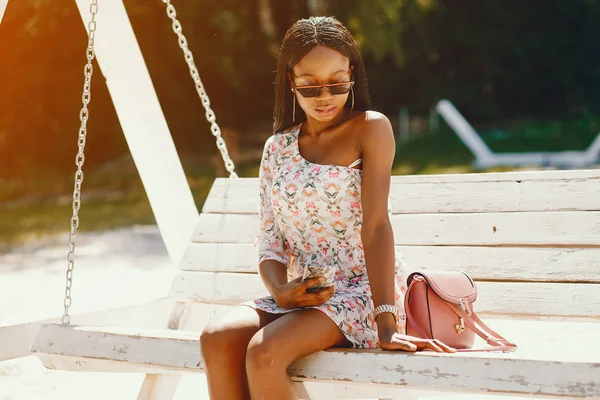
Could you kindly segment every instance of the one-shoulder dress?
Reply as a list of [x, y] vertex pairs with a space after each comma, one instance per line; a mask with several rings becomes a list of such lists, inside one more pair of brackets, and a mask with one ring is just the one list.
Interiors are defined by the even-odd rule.
[[[332, 319], [354, 348], [377, 348], [379, 344], [376, 324], [372, 314], [373, 306], [361, 235], [362, 219], [361, 191], [362, 171], [352, 167], [317, 164], [304, 159], [299, 150], [298, 137], [301, 125], [273, 134], [265, 143], [259, 174], [259, 201], [260, 228], [256, 244], [259, 263], [265, 260], [276, 260], [287, 266], [291, 252], [297, 256], [300, 266], [311, 260], [319, 259], [336, 268], [334, 279], [335, 293], [326, 303], [312, 308], [318, 309]], [[398, 322], [399, 332], [404, 332], [405, 322], [403, 302], [406, 289], [406, 274], [402, 253], [395, 251], [395, 302], [399, 309]], [[272, 297], [263, 297], [242, 304], [270, 313], [280, 314], [295, 311], [279, 307]], [[287, 268], [288, 281], [302, 275], [302, 271]]]

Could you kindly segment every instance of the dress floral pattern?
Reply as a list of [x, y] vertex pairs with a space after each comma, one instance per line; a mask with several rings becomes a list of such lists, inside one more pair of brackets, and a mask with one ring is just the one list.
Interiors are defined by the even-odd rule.
[[[362, 218], [361, 191], [362, 171], [351, 167], [310, 163], [300, 155], [298, 143], [299, 125], [269, 137], [265, 145], [259, 174], [260, 212], [260, 232], [257, 239], [258, 262], [265, 260], [276, 260], [288, 266], [289, 253], [296, 254], [300, 265], [315, 259], [336, 267], [334, 280], [335, 294], [324, 304], [314, 307], [329, 316], [336, 324], [354, 348], [375, 348], [379, 346], [376, 323], [372, 315], [373, 307], [361, 236]], [[406, 276], [403, 258], [400, 252], [396, 252], [395, 301], [401, 311], [398, 317], [398, 327], [403, 333], [405, 320], [403, 302], [406, 285]], [[271, 296], [250, 301], [244, 304], [269, 313], [286, 313], [294, 310], [280, 308]], [[287, 273], [289, 281], [302, 275], [302, 271], [289, 266]]]

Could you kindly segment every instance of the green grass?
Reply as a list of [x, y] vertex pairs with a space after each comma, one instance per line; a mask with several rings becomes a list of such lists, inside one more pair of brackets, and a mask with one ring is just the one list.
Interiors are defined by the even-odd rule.
[[[17, 204], [7, 207], [1, 210], [5, 217], [0, 220], [0, 251], [8, 251], [12, 246], [21, 244], [32, 239], [38, 239], [51, 235], [68, 232], [72, 213], [72, 206], [56, 200], [49, 199], [42, 202], [33, 204]], [[79, 231], [87, 231], [107, 229], [136, 224], [151, 224], [155, 222], [148, 202], [140, 191], [127, 193], [123, 198], [118, 199], [106, 200], [99, 198], [85, 202], [80, 211], [80, 226]]]
[[[126, 158], [107, 168], [92, 172], [86, 175], [83, 186], [84, 199], [80, 212], [80, 224], [78, 231], [84, 232], [118, 228], [135, 225], [154, 224], [155, 220], [143, 186], [132, 162]], [[40, 193], [33, 199], [0, 204], [0, 253], [34, 239], [43, 239], [62, 234], [66, 245], [72, 211], [71, 198], [72, 186], [71, 177], [61, 177], [62, 190], [60, 196], [48, 196]], [[189, 161], [185, 167], [187, 178], [198, 209], [201, 209], [216, 176], [216, 172], [213, 167], [201, 165]], [[255, 165], [242, 165], [237, 167], [239, 176], [257, 176], [259, 168]]]
[[480, 132], [484, 139], [494, 152], [526, 152], [578, 150], [585, 150], [597, 136], [600, 131], [600, 117], [594, 116], [585, 116], [587, 117], [552, 121], [519, 120], [514, 122], [504, 130], [493, 130]]
[[459, 141], [457, 137], [442, 131], [440, 134], [432, 136], [420, 136], [406, 142], [399, 144], [397, 148], [394, 165], [392, 173], [396, 175], [417, 174], [458, 173], [471, 172], [470, 162], [474, 159], [466, 147]]

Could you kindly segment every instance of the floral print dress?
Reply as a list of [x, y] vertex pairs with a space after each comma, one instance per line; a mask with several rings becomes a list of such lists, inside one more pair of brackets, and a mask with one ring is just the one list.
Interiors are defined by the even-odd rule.
[[[310, 163], [301, 156], [298, 145], [299, 125], [271, 136], [265, 144], [259, 175], [260, 203], [260, 232], [257, 239], [258, 263], [267, 260], [276, 260], [288, 266], [289, 253], [296, 254], [299, 266], [315, 259], [336, 267], [334, 279], [335, 293], [325, 304], [314, 307], [330, 317], [349, 341], [353, 348], [377, 348], [379, 344], [376, 324], [372, 314], [373, 307], [361, 235], [362, 217], [361, 194], [362, 170], [350, 167]], [[398, 330], [403, 333], [405, 320], [403, 309], [403, 300], [406, 289], [406, 275], [401, 254], [396, 252], [395, 301], [400, 311], [398, 318]], [[243, 304], [270, 313], [286, 313], [294, 310], [280, 308], [271, 296], [250, 301]], [[303, 275], [301, 269], [288, 267], [288, 281]]]

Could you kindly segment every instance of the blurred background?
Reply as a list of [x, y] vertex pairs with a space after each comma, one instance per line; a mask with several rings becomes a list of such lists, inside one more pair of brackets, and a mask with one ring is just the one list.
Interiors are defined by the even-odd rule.
[[[201, 76], [241, 176], [256, 176], [263, 141], [271, 134], [275, 55], [285, 31], [295, 20], [312, 15], [332, 15], [344, 22], [354, 35], [364, 55], [374, 108], [388, 115], [394, 127], [398, 147], [393, 174], [465, 173], [474, 171], [473, 156], [433, 108], [440, 99], [450, 99], [494, 151], [503, 152], [584, 150], [600, 132], [600, 2], [593, 0], [479, 0], [473, 3], [450, 0], [200, 0], [174, 2]], [[31, 239], [68, 231], [71, 199], [87, 35], [73, 0], [11, 0], [0, 25], [0, 253]], [[209, 129], [162, 1], [128, 0], [124, 1], [199, 208], [215, 177], [225, 175]], [[129, 152], [103, 77], [96, 63], [86, 153], [82, 230], [95, 231], [155, 222]]]

